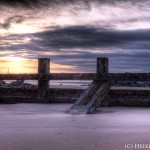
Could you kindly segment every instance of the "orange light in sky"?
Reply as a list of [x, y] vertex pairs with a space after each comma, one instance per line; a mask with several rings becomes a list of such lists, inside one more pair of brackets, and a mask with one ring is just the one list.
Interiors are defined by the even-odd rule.
[[[0, 74], [8, 74], [6, 73], [13, 74], [21, 74], [28, 73], [26, 74], [33, 73], [37, 73], [38, 64], [37, 60], [33, 60], [33, 59], [31, 60], [19, 57], [15, 57], [11, 56], [13, 57], [6, 57], [0, 58]], [[66, 65], [51, 63], [50, 66], [50, 72], [57, 72], [55, 73], [64, 72], [74, 72], [78, 69], [77, 68], [70, 65]]]
[[3, 57], [5, 58], [1, 58], [0, 61], [0, 73], [6, 73], [4, 74], [8, 73], [12, 74], [19, 73], [36, 73], [37, 71], [37, 61], [33, 60], [29, 60], [24, 58], [18, 57]]

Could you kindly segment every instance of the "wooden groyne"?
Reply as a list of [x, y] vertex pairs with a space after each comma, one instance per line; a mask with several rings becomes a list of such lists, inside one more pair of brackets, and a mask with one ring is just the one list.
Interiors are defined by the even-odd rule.
[[71, 108], [70, 107], [69, 113], [75, 114], [86, 113], [93, 113], [97, 110], [95, 109], [100, 106], [103, 101], [107, 101], [108, 98], [107, 97], [109, 92], [110, 86], [109, 80], [105, 78], [107, 76], [108, 72], [108, 58], [97, 58], [97, 74], [96, 78], [94, 78], [92, 82], [86, 90], [82, 93], [78, 99]]
[[[64, 102], [74, 102], [74, 104], [69, 111], [71, 113], [94, 113], [97, 107], [104, 106], [120, 105], [139, 106], [150, 106], [150, 90], [139, 89], [137, 90], [129, 89], [131, 90], [117, 89], [112, 89], [110, 84], [119, 81], [150, 81], [150, 73], [109, 73], [109, 62], [108, 58], [104, 57], [97, 58], [96, 73], [50, 73], [50, 59], [46, 58], [38, 58], [38, 74], [0, 74], [0, 80], [38, 80], [38, 87], [34, 89], [16, 88], [6, 88], [0, 87], [0, 103], [14, 103], [18, 102], [41, 103]], [[55, 89], [49, 88], [49, 80], [91, 80], [93, 81], [86, 90], [80, 89]]]

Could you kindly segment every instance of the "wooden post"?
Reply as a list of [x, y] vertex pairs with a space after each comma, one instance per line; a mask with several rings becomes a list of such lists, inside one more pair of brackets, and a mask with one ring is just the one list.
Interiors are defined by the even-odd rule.
[[[101, 76], [102, 75], [103, 76], [108, 75], [109, 71], [109, 61], [107, 57], [98, 57], [97, 60], [97, 74]], [[105, 80], [100, 82], [99, 79], [98, 81], [99, 76], [97, 76], [97, 83], [101, 85], [101, 84], [105, 83], [103, 84], [107, 83], [108, 87], [107, 86], [106, 90], [107, 88], [106, 93], [104, 95], [106, 94], [107, 96], [106, 100], [101, 103], [101, 106], [103, 106], [107, 107], [109, 105], [108, 102], [108, 93], [107, 95], [108, 91], [107, 93], [108, 89], [107, 89], [108, 88], [110, 88], [110, 84], [109, 81], [105, 81]], [[100, 104], [96, 104], [97, 106]]]
[[[39, 92], [38, 99], [40, 103], [49, 103], [49, 100], [47, 94], [48, 96], [49, 84], [49, 80], [46, 78], [42, 78], [38, 80], [38, 84]], [[39, 58], [38, 61], [38, 72], [39, 76], [41, 76], [45, 74], [49, 74], [50, 66], [50, 59], [48, 58]]]
[[109, 74], [108, 73], [108, 58], [106, 57], [98, 57], [97, 60], [97, 73], [103, 75]]

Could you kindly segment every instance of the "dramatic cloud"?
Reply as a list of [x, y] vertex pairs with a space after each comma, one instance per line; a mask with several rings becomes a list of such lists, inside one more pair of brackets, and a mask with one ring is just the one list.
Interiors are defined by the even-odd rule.
[[105, 29], [106, 28], [95, 28], [83, 26], [71, 26], [73, 27], [68, 27], [60, 29], [38, 33], [33, 34], [36, 38], [30, 41], [36, 42], [37, 44], [39, 43], [44, 46], [48, 46], [54, 48], [82, 48], [105, 47], [118, 47], [118, 46], [123, 48], [124, 46], [127, 47], [128, 43], [132, 43], [134, 45], [130, 45], [132, 49], [140, 45], [145, 49], [149, 49], [149, 45], [144, 45], [148, 42], [149, 44], [150, 38], [150, 29], [146, 30], [125, 30], [125, 31]]
[[[45, 0], [47, 1], [39, 0], [10, 0], [12, 1], [8, 0], [1, 0], [0, 3], [5, 5], [12, 6], [12, 5], [14, 6], [27, 7], [29, 8], [34, 6], [36, 7], [40, 6], [44, 6], [45, 7], [47, 5], [61, 5], [72, 4], [80, 2], [82, 2], [87, 5], [88, 5], [92, 2], [89, 0], [90, 1], [86, 0], [79, 0], [78, 2], [75, 0]], [[94, 0], [92, 1], [103, 3], [108, 3], [115, 4], [114, 0]]]
[[50, 57], [54, 63], [72, 66], [75, 71], [81, 71], [88, 72], [95, 71], [95, 61], [97, 56], [106, 56], [110, 58], [110, 67], [113, 72], [135, 71], [140, 72], [149, 72], [150, 59], [150, 16], [149, 12], [150, 4], [149, 0], [142, 1], [140, 0], [88, 0], [39, 0], [2, 0], [0, 3], [0, 49], [1, 59], [7, 56], [12, 57], [24, 57], [30, 59], [36, 59], [39, 57]]
[[[37, 50], [41, 50], [52, 49], [50, 50], [61, 49], [78, 49], [85, 48], [83, 49], [99, 48], [103, 48], [112, 50], [117, 48], [127, 50], [125, 51], [132, 50], [130, 53], [135, 52], [133, 51], [137, 50], [141, 51], [141, 49], [145, 50], [149, 50], [150, 45], [149, 40], [150, 42], [150, 29], [128, 30], [112, 30], [105, 28], [97, 28], [85, 26], [70, 26], [72, 27], [59, 28], [52, 30], [29, 34], [19, 35], [9, 35], [2, 39], [6, 41], [14, 39], [17, 40], [17, 39], [21, 39], [21, 44], [19, 44], [19, 40], [17, 45], [13, 43], [9, 45], [1, 45], [1, 50], [3, 47], [8, 48], [18, 49], [21, 47], [28, 48], [26, 47], [30, 46], [30, 50], [33, 48], [35, 51], [37, 47]], [[24, 44], [23, 39], [28, 41], [26, 42]], [[35, 49], [34, 48], [35, 44], [36, 45]]]
[[133, 4], [135, 5], [140, 3], [141, 4], [141, 8], [146, 2], [146, 4], [149, 3], [149, 0], [145, 0], [143, 5], [143, 1], [142, 3], [141, 0], [125, 0], [127, 1], [121, 0], [77, 0], [79, 1], [73, 0], [44, 0], [46, 1], [40, 0], [1, 0], [0, 3], [1, 4], [8, 5], [13, 6], [11, 5], [18, 6], [22, 6], [26, 7], [35, 6], [45, 6], [49, 4], [61, 5], [70, 4], [70, 3], [72, 4], [80, 2], [86, 3], [84, 4], [89, 5], [92, 3], [90, 2], [96, 2], [102, 4], [107, 4], [116, 5], [121, 3], [123, 6], [123, 3], [128, 3]]
[[24, 21], [24, 17], [19, 15], [11, 17], [10, 17], [7, 19], [6, 19], [4, 23], [0, 23], [0, 27], [4, 28], [5, 29], [9, 29], [11, 26], [11, 24], [18, 24], [23, 22]]
[[[25, 43], [18, 41], [18, 44], [11, 43], [4, 46], [4, 45], [0, 46], [1, 51], [7, 50], [20, 51], [17, 56], [22, 56], [22, 52], [28, 58], [32, 59], [36, 59], [38, 57], [48, 57], [52, 58], [53, 62], [62, 64], [67, 65], [71, 65], [76, 67], [80, 70], [88, 71], [92, 71], [96, 70], [92, 67], [95, 63], [96, 57], [101, 56], [106, 56], [113, 60], [111, 66], [115, 70], [119, 70], [124, 68], [124, 71], [130, 70], [131, 67], [135, 72], [135, 70], [140, 71], [149, 70], [148, 67], [150, 64], [149, 57], [150, 59], [150, 53], [149, 49], [150, 45], [149, 40], [150, 42], [150, 29], [146, 30], [132, 30], [124, 31], [112, 30], [80, 26], [73, 26], [69, 27], [42, 32], [30, 34], [18, 35], [9, 36], [5, 39], [21, 39], [22, 42], [24, 38], [25, 39], [31, 39], [24, 42]], [[28, 50], [26, 53], [20, 50]], [[117, 61], [118, 64], [114, 63]], [[132, 62], [132, 64], [128, 64]]]

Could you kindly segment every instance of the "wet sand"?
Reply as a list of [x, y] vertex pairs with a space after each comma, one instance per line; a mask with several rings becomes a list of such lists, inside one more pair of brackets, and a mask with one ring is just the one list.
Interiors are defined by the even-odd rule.
[[[138, 108], [118, 107], [102, 108], [98, 110], [96, 114], [88, 115], [71, 115], [64, 112], [69, 109], [71, 105], [69, 104], [51, 104], [47, 105], [43, 104], [14, 104], [10, 105], [0, 105], [0, 150], [125, 150], [125, 144], [136, 144], [140, 143], [145, 144], [150, 144], [150, 108]], [[131, 149], [135, 149], [134, 147]]]
[[[50, 85], [51, 88], [58, 89], [85, 89], [89, 86], [85, 85]], [[116, 90], [146, 90], [147, 91], [148, 90], [149, 92], [150, 88], [150, 87], [126, 87], [120, 86], [118, 87], [112, 86], [111, 89]]]

